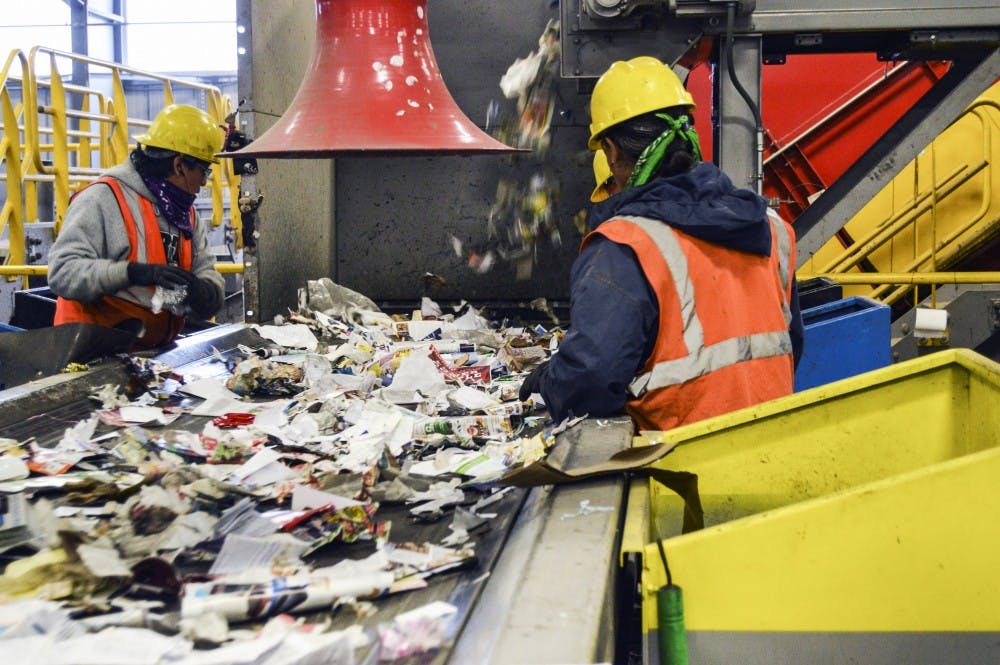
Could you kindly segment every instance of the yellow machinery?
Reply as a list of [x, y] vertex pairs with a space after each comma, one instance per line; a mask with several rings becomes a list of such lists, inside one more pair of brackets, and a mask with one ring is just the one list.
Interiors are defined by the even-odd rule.
[[656, 467], [696, 474], [705, 528], [682, 535], [683, 500], [654, 481], [632, 481], [622, 557], [640, 557], [644, 643], [649, 662], [658, 662], [656, 593], [668, 581], [656, 540], [660, 537], [673, 582], [683, 589], [688, 648], [693, 663], [728, 662], [738, 652], [742, 663], [805, 662], [994, 662], [1000, 627], [1000, 581], [994, 566], [1000, 539], [1000, 495], [994, 490], [1000, 467], [1000, 365], [968, 350], [952, 350], [901, 363], [668, 432], [648, 434], [637, 443], [664, 442], [678, 444]]
[[[944, 274], [996, 239], [1000, 231], [1000, 171], [996, 165], [1000, 159], [1000, 83], [996, 83], [977, 99], [914, 160], [848, 222], [845, 229], [855, 243], [845, 248], [838, 238], [831, 239], [797, 272], [802, 279], [822, 274], [844, 284], [844, 295], [864, 295], [892, 305], [914, 288], [906, 284], [958, 283], [996, 283], [1000, 273], [971, 272]], [[874, 274], [859, 271], [861, 264], [878, 269]]]

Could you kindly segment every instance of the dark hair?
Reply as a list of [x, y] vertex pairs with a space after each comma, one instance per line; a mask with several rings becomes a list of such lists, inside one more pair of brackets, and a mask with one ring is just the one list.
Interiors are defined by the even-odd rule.
[[[173, 160], [179, 153], [170, 152], [168, 155], [154, 157], [141, 147], [138, 147], [130, 153], [130, 160], [138, 172], [145, 177], [157, 179], [164, 179], [172, 173], [173, 169]], [[166, 153], [169, 151], [160, 151]]]
[[[611, 139], [621, 152], [624, 158], [634, 164], [647, 146], [660, 135], [669, 129], [668, 123], [655, 114], [665, 114], [675, 118], [687, 115], [690, 126], [694, 124], [694, 116], [688, 107], [670, 107], [635, 117], [613, 126], [604, 131], [601, 137]], [[685, 137], [678, 135], [666, 149], [665, 157], [653, 177], [667, 177], [687, 172], [697, 164], [692, 146]]]

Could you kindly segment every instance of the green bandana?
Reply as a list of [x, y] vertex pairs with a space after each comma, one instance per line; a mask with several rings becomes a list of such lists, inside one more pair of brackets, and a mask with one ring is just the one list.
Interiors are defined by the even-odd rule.
[[670, 127], [650, 143], [640, 155], [626, 184], [625, 189], [633, 188], [647, 183], [652, 174], [656, 172], [663, 160], [666, 150], [678, 135], [686, 138], [692, 148], [693, 157], [697, 161], [701, 161], [701, 154], [699, 140], [696, 132], [690, 124], [688, 116], [683, 115], [676, 119], [666, 114], [656, 114], [657, 117], [667, 122]]

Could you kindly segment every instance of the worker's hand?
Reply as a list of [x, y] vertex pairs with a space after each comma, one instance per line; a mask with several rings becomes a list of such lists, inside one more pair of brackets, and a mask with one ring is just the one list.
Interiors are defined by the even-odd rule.
[[189, 288], [187, 297], [184, 302], [189, 305], [194, 312], [201, 318], [209, 318], [216, 312], [219, 306], [218, 293], [216, 285], [210, 280], [202, 279], [196, 281], [195, 285]]
[[129, 282], [133, 285], [142, 286], [159, 286], [170, 289], [188, 288], [189, 294], [196, 285], [198, 280], [193, 274], [179, 267], [162, 264], [136, 263], [129, 263], [127, 269]]
[[541, 391], [543, 376], [547, 368], [548, 360], [534, 368], [523, 381], [519, 390], [519, 399], [522, 401], [528, 400], [532, 393], [536, 393]]

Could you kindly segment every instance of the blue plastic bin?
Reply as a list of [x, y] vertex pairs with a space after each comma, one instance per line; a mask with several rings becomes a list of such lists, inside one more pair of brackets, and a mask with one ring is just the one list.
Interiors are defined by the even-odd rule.
[[804, 352], [795, 373], [794, 390], [799, 391], [887, 366], [891, 363], [890, 307], [869, 298], [855, 296], [803, 310], [804, 334]]

